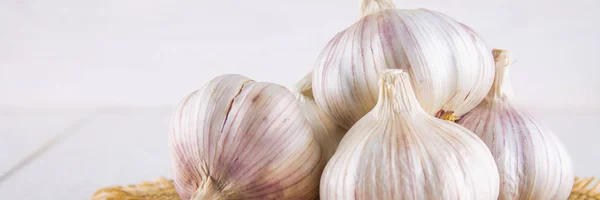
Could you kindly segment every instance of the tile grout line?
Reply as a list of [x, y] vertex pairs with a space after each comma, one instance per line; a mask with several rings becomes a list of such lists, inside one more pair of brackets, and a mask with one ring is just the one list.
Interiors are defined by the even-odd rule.
[[0, 175], [0, 185], [14, 174], [27, 165], [49, 150], [57, 144], [63, 141], [78, 131], [83, 125], [87, 124], [99, 114], [98, 109], [90, 112], [85, 115], [77, 120], [61, 132], [57, 133], [38, 148], [34, 151], [28, 154], [25, 158], [21, 160], [16, 164], [11, 167], [4, 173]]

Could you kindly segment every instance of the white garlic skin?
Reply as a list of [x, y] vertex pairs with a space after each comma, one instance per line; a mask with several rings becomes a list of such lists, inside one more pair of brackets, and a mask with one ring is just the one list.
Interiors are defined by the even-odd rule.
[[334, 122], [319, 108], [314, 99], [312, 91], [312, 72], [311, 72], [298, 82], [296, 86], [296, 93], [298, 102], [300, 109], [313, 129], [313, 132], [316, 140], [321, 146], [322, 158], [321, 162], [324, 166], [337, 149], [337, 147], [347, 130], [340, 127]]
[[384, 71], [381, 78], [381, 86], [378, 104], [349, 130], [342, 140], [336, 152], [327, 165], [321, 178], [320, 195], [321, 200], [352, 200], [397, 199], [414, 200], [431, 199], [454, 200], [458, 199], [469, 200], [489, 200], [498, 198], [498, 172], [491, 154], [483, 142], [468, 130], [454, 123], [436, 118], [426, 113], [418, 104], [411, 87], [408, 75], [397, 70]]
[[512, 90], [508, 78], [508, 68], [510, 63], [509, 52], [504, 50], [494, 50], [497, 66], [496, 79], [488, 97], [478, 106], [461, 118], [458, 123], [472, 131], [484, 141], [491, 151], [496, 161], [500, 176], [500, 200], [541, 200], [568, 199], [574, 180], [574, 171], [570, 157], [560, 141], [551, 131], [544, 127], [529, 114], [517, 105], [512, 96]]
[[378, 74], [385, 69], [403, 69], [410, 74], [417, 98], [426, 112], [436, 116], [449, 113], [459, 116], [469, 111], [481, 102], [491, 87], [494, 71], [492, 55], [482, 39], [468, 27], [441, 13], [424, 9], [411, 10], [385, 9], [392, 7], [390, 2], [383, 0], [365, 0], [363, 4], [364, 13], [368, 14], [347, 29], [337, 34], [325, 47], [317, 61], [313, 77], [313, 89], [316, 102], [335, 122], [347, 130], [375, 106], [378, 96]]
[[214, 79], [202, 88], [189, 95], [179, 104], [172, 117], [169, 141], [170, 152], [173, 160], [174, 182], [175, 187], [182, 199], [206, 200], [235, 199], [318, 199], [318, 186], [322, 169], [320, 149], [313, 136], [312, 129], [300, 111], [294, 95], [283, 87], [272, 83], [256, 82], [239, 75], [223, 75]]

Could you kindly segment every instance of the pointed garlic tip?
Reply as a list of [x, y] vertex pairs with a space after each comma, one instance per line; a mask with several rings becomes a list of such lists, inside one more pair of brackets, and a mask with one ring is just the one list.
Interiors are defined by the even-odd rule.
[[493, 49], [492, 52], [494, 59], [495, 65], [496, 63], [496, 68], [507, 67], [510, 65], [510, 51], [502, 49]]
[[401, 69], [385, 69], [387, 70], [383, 70], [380, 74], [380, 86], [390, 88], [396, 87], [398, 85], [402, 83], [401, 79], [407, 79], [409, 80], [408, 74]]
[[362, 1], [361, 10], [361, 17], [363, 17], [376, 12], [386, 9], [391, 9], [395, 8], [395, 7], [394, 3], [390, 0], [360, 0]]
[[312, 99], [314, 99], [312, 88], [312, 78], [313, 74], [312, 71], [306, 75], [296, 84], [295, 88], [296, 92], [307, 97], [309, 97]]
[[496, 68], [495, 73], [494, 81], [490, 90], [487, 97], [488, 100], [492, 100], [498, 98], [512, 98], [513, 94], [512, 86], [511, 86], [509, 78], [510, 58], [510, 53], [508, 50], [498, 49], [493, 49], [492, 52], [494, 59]]
[[382, 107], [383, 111], [390, 111], [386, 109], [390, 109], [395, 112], [411, 112], [416, 111], [421, 109], [413, 89], [410, 78], [408, 73], [400, 69], [388, 69], [381, 71], [379, 79], [380, 80], [379, 99], [377, 105]]

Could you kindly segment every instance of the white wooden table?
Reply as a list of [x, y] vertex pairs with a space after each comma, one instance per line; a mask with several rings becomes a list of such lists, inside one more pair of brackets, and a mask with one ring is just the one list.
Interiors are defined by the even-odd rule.
[[[117, 185], [138, 183], [145, 180], [153, 180], [159, 177], [170, 177], [169, 168], [170, 162], [167, 145], [167, 133], [172, 107], [150, 107], [148, 108], [111, 108], [89, 109], [18, 109], [0, 108], [0, 173], [3, 174], [56, 135], [60, 135], [57, 143], [24, 165], [0, 182], [0, 199], [41, 199], [74, 200], [89, 199], [93, 192], [102, 187]], [[599, 141], [600, 109], [556, 109], [550, 110], [536, 109], [535, 113], [542, 122], [553, 129], [563, 141], [575, 162], [576, 174], [580, 176], [600, 176], [600, 152]]]

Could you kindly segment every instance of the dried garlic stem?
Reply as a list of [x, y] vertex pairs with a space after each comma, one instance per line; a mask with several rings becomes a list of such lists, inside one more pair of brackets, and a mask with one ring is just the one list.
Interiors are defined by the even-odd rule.
[[492, 53], [493, 52], [496, 68], [494, 81], [489, 93], [488, 94], [487, 99], [500, 98], [513, 98], [513, 93], [512, 86], [509, 79], [510, 59], [510, 55], [509, 51], [500, 49], [493, 49]]
[[396, 113], [413, 113], [418, 110], [422, 110], [414, 93], [410, 80], [409, 75], [402, 70], [395, 70], [386, 70], [380, 74], [380, 81], [379, 85], [386, 88], [380, 89], [379, 97], [382, 106], [381, 111], [389, 112], [390, 110]]
[[312, 78], [313, 74], [314, 73], [310, 72], [301, 79], [296, 85], [298, 92], [299, 93], [314, 100], [314, 98], [312, 88]]
[[395, 8], [395, 5], [389, 0], [362, 0], [361, 11], [361, 17], [363, 17], [369, 15], [369, 14], [377, 12], [381, 10], [387, 9], [391, 9]]

